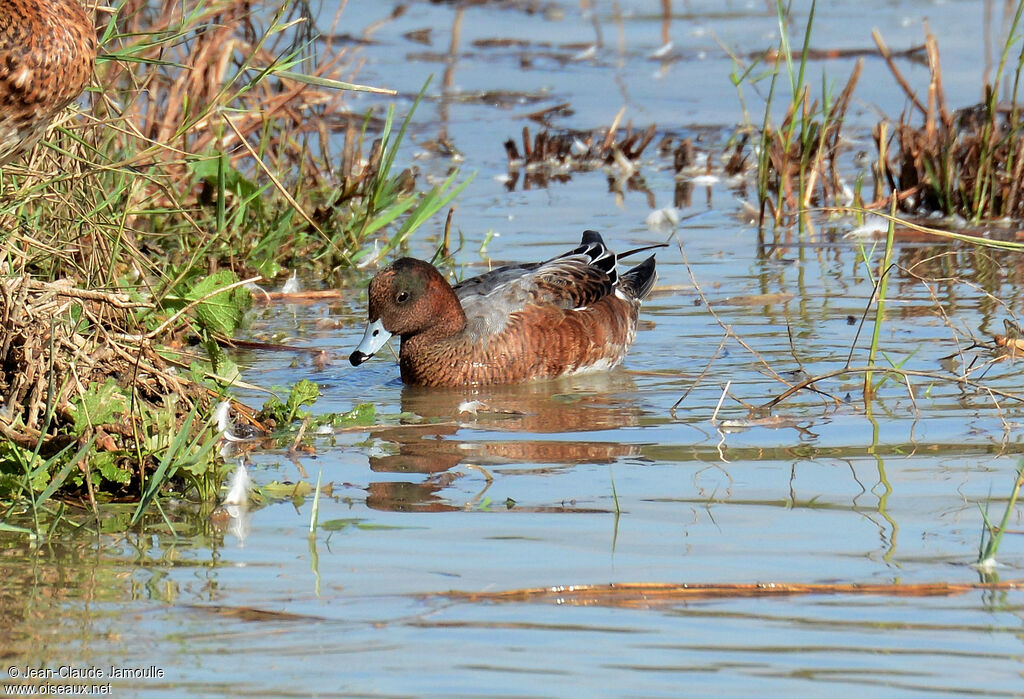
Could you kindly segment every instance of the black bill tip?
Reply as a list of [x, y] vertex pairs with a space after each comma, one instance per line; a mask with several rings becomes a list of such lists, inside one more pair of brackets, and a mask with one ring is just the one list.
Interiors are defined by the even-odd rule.
[[356, 350], [350, 355], [349, 360], [353, 366], [358, 366], [360, 365], [372, 357], [374, 355], [368, 355], [358, 350]]

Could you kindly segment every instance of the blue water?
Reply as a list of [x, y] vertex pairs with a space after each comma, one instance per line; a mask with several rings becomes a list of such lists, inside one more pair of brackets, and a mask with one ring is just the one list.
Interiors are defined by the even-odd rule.
[[[310, 539], [311, 498], [281, 499], [250, 513], [244, 536], [216, 531], [188, 510], [170, 513], [177, 537], [156, 519], [145, 535], [95, 537], [79, 544], [30, 551], [21, 540], [6, 540], [0, 560], [1, 659], [16, 666], [158, 666], [165, 677], [113, 681], [123, 694], [647, 696], [853, 696], [1020, 695], [1023, 691], [1022, 594], [973, 590], [956, 596], [823, 595], [686, 601], [636, 608], [461, 601], [445, 594], [608, 582], [901, 584], [979, 581], [972, 566], [983, 522], [977, 503], [991, 501], [990, 518], [1001, 518], [1019, 456], [1021, 411], [1012, 401], [921, 376], [908, 388], [892, 380], [867, 407], [860, 375], [831, 378], [775, 407], [778, 423], [758, 424], [747, 409], [779, 396], [798, 369], [817, 375], [843, 367], [870, 296], [878, 250], [865, 266], [847, 220], [816, 219], [814, 233], [783, 232], [768, 256], [759, 255], [756, 230], [742, 204], [755, 196], [725, 181], [695, 188], [679, 227], [653, 230], [645, 222], [651, 209], [672, 205], [676, 183], [669, 163], [650, 148], [640, 170], [649, 192], [610, 193], [607, 173], [596, 171], [542, 188], [508, 190], [504, 140], [540, 128], [524, 115], [566, 101], [576, 113], [554, 120], [558, 128], [603, 128], [626, 106], [625, 120], [696, 140], [716, 160], [742, 115], [726, 50], [745, 56], [777, 44], [778, 26], [770, 2], [675, 2], [664, 58], [660, 2], [599, 3], [590, 17], [574, 2], [491, 3], [458, 10], [455, 4], [417, 2], [390, 21], [395, 3], [348, 3], [340, 30], [355, 34], [381, 19], [366, 45], [347, 47], [357, 82], [398, 88], [400, 113], [431, 73], [435, 76], [401, 157], [429, 181], [454, 167], [477, 176], [455, 203], [456, 271], [467, 275], [506, 261], [544, 259], [573, 246], [584, 228], [598, 229], [619, 249], [661, 241], [659, 287], [644, 308], [638, 341], [621, 369], [602, 375], [527, 387], [426, 393], [402, 387], [389, 352], [354, 370], [345, 359], [362, 334], [368, 268], [347, 279], [340, 303], [257, 310], [251, 334], [328, 349], [336, 360], [319, 369], [301, 357], [266, 353], [238, 355], [248, 381], [268, 388], [309, 377], [326, 392], [314, 410], [340, 413], [367, 401], [377, 406], [377, 428], [308, 438], [316, 453], [292, 457], [282, 449], [252, 453], [250, 471], [258, 486], [279, 481], [332, 484], [319, 503], [319, 528]], [[983, 340], [1019, 307], [1016, 257], [906, 242], [896, 260], [933, 281], [895, 273], [881, 341], [889, 360], [920, 372], [950, 373], [942, 358], [963, 349], [966, 361], [988, 362], [993, 354], [968, 347], [971, 334]], [[947, 99], [957, 107], [978, 101], [986, 63], [997, 59], [1002, 10], [995, 2], [819, 2], [813, 47], [870, 50], [875, 26], [894, 50], [922, 43], [924, 18], [939, 39]], [[868, 54], [847, 127], [851, 150], [870, 149], [870, 129], [882, 114], [894, 120], [908, 103], [880, 58]], [[854, 58], [811, 62], [811, 85], [846, 80]], [[1020, 578], [1021, 537], [1011, 530], [998, 556], [1002, 580]], [[979, 380], [1012, 392], [1020, 382], [1015, 363], [1001, 360]], [[410, 239], [408, 253], [429, 258], [438, 243], [443, 216]], [[426, 143], [443, 135], [461, 158], [428, 155]], [[743, 98], [755, 121], [764, 109], [756, 89], [746, 85]], [[924, 91], [925, 69], [903, 60], [907, 79]], [[387, 105], [380, 97], [351, 96], [353, 111]], [[527, 47], [473, 45], [490, 37], [522, 39]], [[851, 363], [865, 364], [870, 318]], [[487, 404], [476, 417], [456, 409], [467, 398]], [[430, 28], [430, 46], [405, 37]], [[579, 56], [597, 37], [603, 40], [590, 59]], [[488, 90], [522, 93], [511, 104]], [[454, 23], [458, 23], [458, 48], [448, 57]], [[948, 253], [947, 266], [926, 261]]]

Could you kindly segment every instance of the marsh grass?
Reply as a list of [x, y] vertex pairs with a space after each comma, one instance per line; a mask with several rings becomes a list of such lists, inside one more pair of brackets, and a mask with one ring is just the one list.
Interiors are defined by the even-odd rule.
[[[875, 183], [872, 203], [863, 205], [860, 179], [852, 191], [844, 185], [838, 170], [843, 123], [863, 66], [859, 60], [838, 95], [822, 77], [821, 98], [813, 102], [807, 78], [808, 61], [818, 53], [810, 49], [816, 5], [811, 2], [800, 45], [793, 45], [790, 35], [791, 4], [776, 0], [779, 35], [778, 49], [766, 52], [749, 65], [734, 56], [737, 68], [731, 77], [747, 115], [743, 86], [769, 82], [760, 126], [747, 125], [747, 132], [755, 133], [759, 211], [759, 243], [765, 225], [808, 225], [808, 213], [852, 214], [859, 219], [866, 213], [887, 207], [889, 224], [866, 318], [874, 305], [872, 329], [866, 367], [852, 368], [855, 342], [845, 365], [851, 373], [863, 373], [864, 401], [869, 404], [882, 384], [897, 376], [908, 383], [914, 372], [901, 367], [916, 350], [910, 347], [904, 360], [889, 359], [880, 346], [890, 273], [898, 267], [892, 263], [897, 236], [909, 230], [971, 247], [1019, 250], [1022, 244], [974, 229], [955, 233], [916, 224], [909, 218], [939, 212], [964, 216], [976, 222], [997, 218], [1024, 219], [1024, 126], [1017, 100], [1024, 57], [1024, 41], [1019, 33], [1024, 4], [1018, 4], [1001, 54], [995, 82], [1010, 98], [1010, 104], [998, 104], [994, 85], [985, 87], [985, 103], [955, 112], [948, 107], [943, 89], [937, 42], [929, 32], [923, 47], [902, 53], [908, 57], [923, 52], [930, 71], [927, 100], [920, 100], [900, 73], [891, 53], [876, 31], [875, 38], [879, 51], [915, 109], [925, 117], [923, 127], [911, 126], [905, 114], [895, 127], [885, 119], [872, 130], [879, 152], [873, 168]], [[784, 95], [789, 98], [784, 117], [778, 126], [773, 118]], [[874, 381], [882, 357], [888, 362], [877, 385]], [[967, 386], [969, 369], [963, 375], [949, 378]], [[972, 337], [964, 346], [982, 347]], [[872, 255], [860, 248], [866, 264]], [[1016, 70], [1011, 69], [1013, 53], [1017, 55]], [[1019, 394], [1003, 392], [1003, 396], [1019, 399]]]
[[[907, 93], [913, 107], [910, 115], [904, 114], [891, 130], [886, 123], [876, 134], [883, 185], [888, 187], [891, 194], [899, 192], [900, 213], [917, 215], [935, 212], [967, 218], [975, 223], [1007, 217], [1019, 220], [1024, 218], [1024, 124], [1018, 97], [1024, 60], [1024, 40], [1020, 32], [1024, 4], [1019, 3], [1009, 27], [993, 83], [984, 86], [984, 100], [976, 105], [954, 110], [946, 101], [937, 41], [930, 32], [926, 36], [929, 79], [926, 101], [920, 100], [893, 64], [889, 63], [896, 80]], [[875, 38], [884, 56], [887, 50], [877, 32]], [[914, 113], [924, 118], [921, 125], [911, 123]], [[999, 103], [998, 96], [1001, 90], [1009, 99], [1009, 103]], [[1011, 68], [1011, 56], [1016, 51], [1016, 66]], [[891, 145], [886, 135], [891, 132], [895, 143]]]
[[[1024, 219], [1024, 119], [1018, 98], [1024, 61], [1024, 41], [1020, 32], [1024, 5], [1018, 3], [1007, 34], [993, 83], [985, 86], [983, 102], [956, 110], [946, 102], [937, 40], [928, 32], [923, 49], [929, 72], [926, 98], [919, 97], [901, 73], [878, 31], [873, 34], [879, 50], [901, 88], [906, 92], [911, 108], [894, 123], [882, 119], [872, 131], [877, 150], [871, 206], [883, 206], [892, 197], [898, 198], [900, 215], [922, 216], [938, 212], [965, 217], [975, 223], [1003, 218]], [[823, 77], [820, 98], [813, 100], [807, 78], [808, 62], [815, 54], [810, 47], [816, 4], [811, 2], [801, 44], [794, 48], [789, 33], [790, 5], [778, 0], [776, 6], [780, 36], [777, 49], [768, 51], [748, 66], [736, 56], [737, 68], [731, 76], [746, 114], [743, 86], [769, 81], [761, 124], [747, 124], [746, 131], [756, 133], [757, 181], [760, 226], [770, 221], [774, 226], [796, 224], [807, 209], [862, 203], [859, 180], [852, 191], [843, 184], [836, 164], [841, 154], [841, 131], [863, 64], [858, 61], [841, 91], [836, 92]], [[789, 99], [782, 122], [776, 125], [772, 116], [779, 99]], [[1009, 100], [1001, 103], [997, 95], [1002, 94]], [[923, 123], [914, 123], [919, 114]]]
[[[792, 48], [789, 30], [790, 6], [777, 0], [776, 7], [780, 37], [778, 48], [765, 53], [749, 66], [738, 66], [731, 76], [745, 110], [742, 88], [745, 83], [755, 84], [767, 79], [769, 83], [763, 116], [759, 126], [748, 125], [747, 129], [756, 132], [757, 192], [759, 207], [759, 227], [763, 228], [769, 220], [775, 226], [802, 223], [801, 214], [811, 206], [829, 206], [844, 202], [847, 195], [838, 171], [839, 140], [843, 123], [862, 69], [862, 61], [858, 60], [843, 89], [837, 94], [822, 76], [821, 97], [813, 100], [806, 75], [812, 53], [810, 45], [817, 2], [811, 3], [800, 49]], [[775, 125], [772, 115], [777, 99], [788, 92], [789, 100], [782, 122]], [[756, 72], [760, 64], [772, 61], [762, 73]]]
[[[875, 288], [875, 292], [872, 296], [876, 310], [869, 349], [868, 366], [874, 366], [879, 350], [879, 339], [885, 315], [885, 309], [894, 243], [895, 222], [891, 218], [887, 227], [886, 241]], [[864, 397], [867, 402], [874, 394], [876, 389], [872, 382], [872, 371], [867, 371], [864, 375]]]
[[995, 558], [1003, 537], [1015, 508], [1021, 489], [1024, 484], [1024, 463], [1021, 463], [1018, 467], [1012, 489], [1001, 522], [997, 525], [993, 525], [988, 516], [987, 505], [983, 507], [979, 504], [984, 524], [979, 544], [979, 551], [977, 566], [983, 573], [991, 573], [995, 566]]
[[237, 369], [217, 344], [240, 328], [248, 302], [247, 283], [272, 278], [299, 261], [316, 276], [369, 259], [382, 235], [386, 250], [399, 245], [462, 189], [454, 169], [443, 184], [421, 193], [414, 170], [398, 168], [396, 154], [411, 122], [411, 109], [396, 134], [393, 106], [385, 119], [346, 108], [349, 91], [384, 91], [353, 83], [352, 58], [317, 33], [306, 2], [213, 0], [160, 3], [150, 0], [125, 0], [97, 18], [101, 47], [93, 87], [29, 155], [0, 172], [0, 489], [0, 520], [37, 510], [53, 495], [86, 499], [92, 507], [109, 495], [139, 500], [132, 522], [169, 486], [208, 499], [219, 487], [220, 467], [208, 418], [213, 404], [238, 377]]

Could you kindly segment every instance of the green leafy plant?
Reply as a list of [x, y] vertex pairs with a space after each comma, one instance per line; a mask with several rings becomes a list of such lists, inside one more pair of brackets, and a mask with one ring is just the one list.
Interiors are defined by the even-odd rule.
[[282, 402], [277, 396], [273, 396], [266, 401], [260, 414], [261, 418], [272, 421], [280, 425], [289, 425], [297, 419], [302, 419], [309, 414], [301, 409], [303, 405], [312, 405], [320, 396], [319, 386], [313, 382], [305, 379], [293, 385], [286, 400]]
[[332, 420], [332, 424], [339, 427], [368, 426], [375, 424], [377, 418], [375, 405], [371, 403], [360, 403], [347, 412], [337, 416]]
[[194, 434], [191, 428], [198, 415], [198, 408], [193, 408], [186, 417], [180, 428], [165, 435], [159, 435], [167, 439], [166, 444], [160, 443], [154, 453], [159, 456], [159, 463], [143, 485], [142, 493], [131, 520], [132, 527], [137, 524], [162, 488], [181, 471], [186, 473], [197, 489], [203, 499], [211, 499], [219, 489], [220, 481], [218, 470], [209, 468], [207, 458], [217, 441], [208, 430], [201, 430]]

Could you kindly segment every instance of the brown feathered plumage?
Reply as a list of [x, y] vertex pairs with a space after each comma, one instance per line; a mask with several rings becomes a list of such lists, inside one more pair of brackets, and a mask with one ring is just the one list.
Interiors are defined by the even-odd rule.
[[6, 164], [20, 154], [31, 149], [43, 134], [54, 116], [80, 95], [90, 80], [97, 49], [96, 31], [92, 21], [77, 0], [0, 0], [0, 165]]

